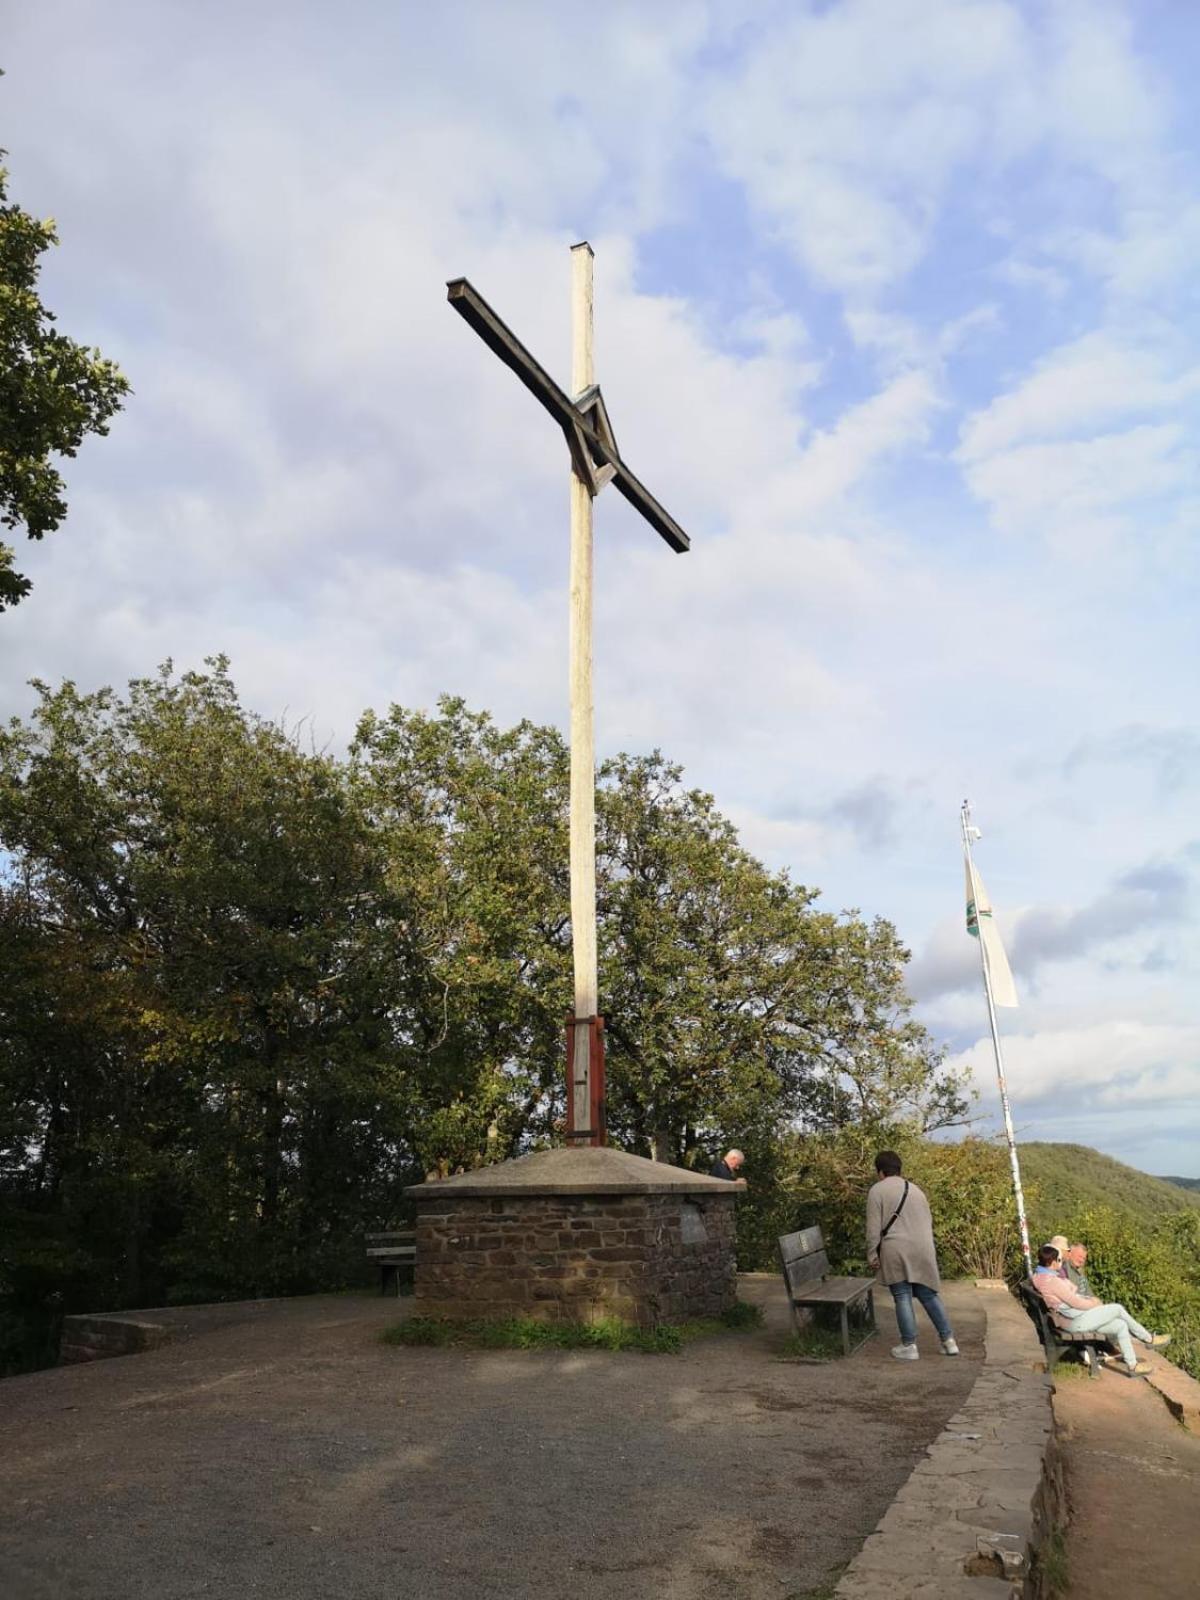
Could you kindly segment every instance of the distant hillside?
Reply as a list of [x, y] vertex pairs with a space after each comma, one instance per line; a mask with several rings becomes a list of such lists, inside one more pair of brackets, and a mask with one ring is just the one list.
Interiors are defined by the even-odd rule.
[[1070, 1144], [1035, 1142], [1019, 1145], [1023, 1178], [1039, 1192], [1030, 1205], [1032, 1232], [1052, 1234], [1058, 1230], [1057, 1219], [1087, 1207], [1109, 1205], [1126, 1213], [1135, 1221], [1154, 1222], [1169, 1214], [1200, 1208], [1200, 1180], [1169, 1180], [1145, 1174], [1091, 1148]]

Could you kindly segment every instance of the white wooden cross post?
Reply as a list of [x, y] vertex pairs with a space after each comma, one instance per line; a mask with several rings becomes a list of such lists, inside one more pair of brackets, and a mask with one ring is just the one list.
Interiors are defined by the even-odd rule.
[[564, 430], [571, 457], [570, 498], [570, 880], [575, 1009], [567, 1024], [567, 1137], [569, 1143], [599, 1145], [605, 1142], [603, 1024], [598, 1003], [595, 867], [595, 782], [592, 668], [593, 565], [592, 500], [610, 481], [677, 553], [688, 551], [689, 538], [622, 462], [593, 367], [592, 248], [586, 241], [572, 247], [572, 396], [566, 395], [464, 277], [448, 282], [448, 301], [525, 385]]

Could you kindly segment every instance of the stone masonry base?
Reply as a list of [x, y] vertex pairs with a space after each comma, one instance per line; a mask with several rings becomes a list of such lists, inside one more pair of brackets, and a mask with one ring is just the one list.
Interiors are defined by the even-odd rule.
[[491, 1198], [424, 1191], [417, 1221], [416, 1309], [422, 1313], [458, 1318], [521, 1314], [544, 1320], [594, 1321], [611, 1315], [644, 1326], [718, 1315], [736, 1302], [733, 1185], [728, 1193], [506, 1194]]

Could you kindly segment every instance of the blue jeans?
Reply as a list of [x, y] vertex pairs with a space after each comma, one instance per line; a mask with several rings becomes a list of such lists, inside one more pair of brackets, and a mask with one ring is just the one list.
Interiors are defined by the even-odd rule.
[[940, 1339], [945, 1340], [953, 1336], [950, 1322], [937, 1292], [922, 1284], [902, 1281], [889, 1285], [894, 1302], [901, 1340], [905, 1344], [915, 1344], [917, 1337], [917, 1327], [913, 1304], [914, 1295], [924, 1308], [935, 1328]]

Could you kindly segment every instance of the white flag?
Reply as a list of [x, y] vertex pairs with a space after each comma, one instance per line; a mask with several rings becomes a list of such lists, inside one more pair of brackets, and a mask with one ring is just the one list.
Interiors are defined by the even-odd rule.
[[980, 876], [969, 861], [965, 861], [967, 908], [967, 929], [974, 937], [982, 938], [991, 980], [993, 1000], [997, 1006], [1016, 1007], [1018, 1003], [1014, 982], [1005, 951], [994, 921], [991, 904]]

